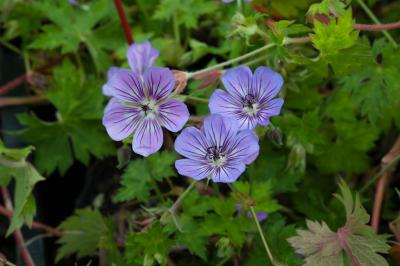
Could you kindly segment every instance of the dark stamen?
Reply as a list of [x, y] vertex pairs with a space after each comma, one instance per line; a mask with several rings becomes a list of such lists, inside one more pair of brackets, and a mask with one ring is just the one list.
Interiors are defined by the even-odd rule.
[[220, 146], [219, 148], [216, 146], [212, 146], [207, 148], [207, 153], [206, 157], [210, 162], [214, 162], [220, 159], [226, 155], [222, 152], [222, 150]]
[[254, 103], [256, 103], [256, 99], [255, 98], [252, 94], [247, 94], [243, 99], [243, 107], [246, 108], [246, 107], [248, 108], [252, 108]]

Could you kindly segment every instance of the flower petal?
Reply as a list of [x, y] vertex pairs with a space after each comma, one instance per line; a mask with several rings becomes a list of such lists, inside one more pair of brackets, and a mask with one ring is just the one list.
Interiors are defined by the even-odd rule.
[[157, 101], [168, 96], [172, 91], [175, 85], [175, 79], [173, 74], [168, 68], [158, 67], [150, 67], [145, 71], [144, 76], [146, 86], [147, 86], [149, 97]]
[[252, 93], [256, 98], [259, 102], [261, 104], [266, 101], [268, 101], [277, 95], [283, 84], [282, 76], [278, 73], [267, 67], [260, 66], [256, 69], [253, 76], [252, 81]]
[[169, 131], [176, 132], [182, 129], [185, 124], [188, 120], [190, 115], [187, 106], [183, 103], [178, 100], [174, 99], [168, 99], [159, 105], [158, 112], [158, 116], [163, 126], [167, 128]]
[[238, 113], [240, 113], [243, 108], [241, 102], [239, 101], [234, 97], [220, 89], [216, 89], [210, 98], [209, 104], [210, 112], [214, 114], [221, 114], [231, 116], [231, 117]]
[[161, 148], [163, 141], [163, 134], [162, 129], [158, 122], [154, 118], [146, 117], [136, 131], [134, 135], [132, 146], [134, 152], [146, 157], [156, 152]]
[[247, 66], [242, 66], [227, 71], [223, 76], [222, 79], [221, 79], [225, 87], [231, 95], [238, 99], [244, 98], [249, 92], [251, 87], [252, 72], [251, 71]]
[[245, 170], [245, 168], [246, 168], [244, 163], [238, 163], [234, 164], [226, 164], [218, 168], [214, 171], [212, 175], [212, 179], [214, 182], [231, 183], [236, 181], [239, 177]]
[[252, 129], [254, 129], [257, 124], [258, 120], [255, 116], [251, 115], [248, 114], [243, 111], [236, 119], [238, 120], [239, 124], [239, 130]]
[[204, 135], [202, 131], [194, 127], [188, 127], [183, 130], [180, 135], [176, 138], [175, 143], [175, 150], [180, 154], [190, 159], [203, 160], [205, 159], [207, 152], [207, 142]]
[[153, 47], [149, 41], [146, 41], [141, 43], [137, 43], [130, 45], [127, 51], [127, 56], [128, 62], [132, 70], [139, 75], [143, 75], [146, 69], [152, 66], [155, 62], [159, 55], [159, 51]]
[[212, 172], [212, 167], [204, 161], [195, 160], [187, 159], [180, 159], [175, 162], [175, 166], [179, 174], [185, 176], [190, 177], [196, 180], [199, 180], [205, 178], [211, 174]]
[[134, 131], [142, 117], [140, 108], [136, 107], [126, 106], [121, 105], [116, 98], [111, 98], [104, 111], [103, 124], [106, 128], [107, 132], [112, 139], [118, 141], [122, 140], [128, 137]]
[[208, 145], [208, 146], [227, 147], [232, 137], [236, 135], [238, 130], [238, 126], [237, 122], [233, 119], [226, 117], [224, 117], [218, 114], [214, 114], [207, 117], [204, 121], [204, 126], [203, 128]]
[[235, 97], [219, 89], [217, 89], [210, 97], [209, 107], [212, 114], [220, 114], [231, 118], [237, 121], [239, 125], [239, 129], [253, 129], [257, 123], [257, 119], [252, 115], [247, 114], [243, 109], [242, 103]]
[[256, 134], [252, 130], [243, 130], [238, 133], [234, 139], [230, 143], [227, 149], [226, 155], [229, 162], [238, 162], [242, 163], [249, 164], [254, 161], [257, 157], [259, 152], [259, 140]]
[[107, 82], [106, 86], [107, 86], [111, 95], [115, 97], [121, 101], [133, 102], [137, 103], [143, 101], [145, 97], [143, 84], [139, 76], [133, 72], [125, 69], [121, 69], [112, 75], [111, 79]]
[[[118, 67], [113, 66], [109, 68], [107, 72], [107, 81], [109, 81], [114, 74], [120, 70], [122, 70], [122, 69]], [[111, 88], [107, 85], [107, 83], [103, 85], [102, 90], [104, 95], [107, 96], [113, 96], [111, 92]]]
[[271, 116], [275, 116], [279, 114], [281, 109], [284, 102], [284, 100], [280, 98], [278, 98], [270, 101], [260, 108], [259, 112], [257, 113], [258, 123], [263, 126], [267, 126], [270, 122], [269, 119]]

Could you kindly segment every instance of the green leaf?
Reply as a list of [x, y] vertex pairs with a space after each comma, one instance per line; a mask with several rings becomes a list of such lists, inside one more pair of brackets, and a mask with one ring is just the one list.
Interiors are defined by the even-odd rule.
[[169, 235], [165, 232], [163, 230], [159, 223], [156, 223], [144, 232], [140, 233], [133, 232], [129, 232], [125, 244], [125, 258], [129, 266], [133, 264], [138, 265], [151, 266], [155, 264], [156, 262], [161, 265], [167, 265], [167, 257], [169, 252], [171, 248], [174, 244], [173, 240], [169, 239]]
[[262, 212], [272, 213], [278, 210], [280, 207], [276, 200], [272, 199], [272, 187], [271, 182], [255, 182], [251, 183], [238, 181], [234, 183], [238, 191], [248, 196], [252, 200], [256, 202], [254, 209], [257, 211]]
[[99, 211], [88, 208], [77, 210], [75, 214], [63, 222], [59, 227], [63, 232], [65, 234], [56, 242], [62, 246], [58, 248], [56, 259], [57, 262], [66, 257], [76, 252], [77, 257], [79, 258], [92, 255], [95, 255], [98, 248], [102, 248], [106, 250], [116, 249], [116, 244], [114, 240], [114, 228], [111, 219], [103, 217]]
[[358, 38], [358, 32], [354, 31], [354, 27], [355, 23], [353, 19], [351, 10], [348, 10], [341, 15], [337, 20], [338, 21], [332, 20], [327, 25], [314, 19], [314, 27], [315, 34], [312, 34], [311, 37], [313, 44], [320, 52], [322, 56], [334, 55], [338, 53], [342, 49], [348, 48], [354, 45]]
[[369, 216], [361, 204], [358, 194], [353, 198], [351, 191], [343, 181], [340, 185], [340, 194], [335, 196], [343, 203], [347, 216], [345, 225], [334, 232], [323, 222], [317, 222], [307, 221], [307, 226], [308, 230], [297, 230], [298, 235], [288, 239], [291, 245], [295, 248], [297, 253], [305, 256], [305, 265], [313, 266], [322, 265], [344, 265], [344, 259], [364, 266], [389, 265], [385, 259], [377, 253], [388, 253], [390, 246], [386, 244], [387, 237], [383, 235], [377, 235], [371, 227], [366, 224], [369, 222]]
[[22, 114], [18, 117], [21, 123], [28, 127], [19, 134], [29, 143], [36, 147], [35, 158], [35, 164], [42, 173], [50, 174], [57, 169], [62, 175], [73, 164], [74, 158], [87, 165], [90, 159], [90, 154], [100, 159], [109, 154], [113, 151], [113, 145], [106, 133], [100, 122], [102, 116], [103, 104], [103, 96], [102, 96], [99, 83], [93, 80], [89, 80], [82, 84], [75, 72], [75, 67], [69, 60], [65, 60], [61, 66], [55, 69], [54, 74], [54, 83], [51, 90], [45, 95], [48, 99], [58, 110], [57, 116], [58, 120], [53, 122], [43, 121], [34, 115]]
[[117, 201], [127, 201], [135, 199], [142, 201], [147, 201], [149, 198], [151, 190], [156, 189], [155, 181], [160, 181], [164, 178], [174, 176], [175, 172], [171, 166], [175, 161], [176, 156], [175, 153], [169, 152], [159, 152], [143, 159], [137, 159], [132, 161], [127, 167], [124, 173], [121, 177], [121, 186], [114, 199]]
[[22, 149], [9, 149], [4, 146], [2, 141], [0, 139], [0, 171], [2, 174], [0, 181], [0, 186], [7, 186], [11, 179], [11, 178], [15, 178], [14, 206], [12, 218], [8, 229], [6, 235], [10, 235], [14, 230], [21, 227], [26, 222], [29, 227], [32, 223], [33, 217], [36, 211], [35, 199], [31, 193], [36, 183], [44, 179], [29, 162], [26, 162], [26, 158], [33, 147], [29, 147]]
[[[115, 46], [109, 46], [110, 42], [103, 42], [104, 37], [96, 33], [96, 29], [100, 31], [102, 27], [108, 27], [108, 32], [116, 33], [120, 33], [120, 27], [115, 23], [110, 22], [111, 17], [115, 13], [109, 12], [114, 10], [109, 1], [101, 0], [85, 4], [85, 8], [78, 8], [74, 7], [67, 1], [62, 1], [42, 0], [33, 2], [33, 9], [40, 12], [53, 23], [42, 26], [42, 33], [31, 43], [29, 47], [35, 49], [50, 49], [61, 48], [62, 53], [75, 52], [77, 51], [81, 42], [86, 45], [92, 57], [97, 70], [101, 71], [107, 68], [112, 63], [105, 50], [112, 48], [118, 48]], [[123, 42], [120, 34], [116, 34], [110, 39], [119, 40], [118, 46]], [[113, 26], [109, 29], [109, 24]]]
[[311, 15], [321, 14], [328, 15], [334, 14], [335, 16], [339, 16], [345, 13], [346, 11], [345, 9], [346, 5], [340, 0], [324, 0], [320, 3], [312, 4], [309, 9], [307, 13]]
[[182, 25], [188, 29], [192, 29], [197, 28], [200, 16], [208, 14], [212, 14], [218, 8], [215, 2], [204, 1], [200, 0], [187, 0], [184, 5], [181, 2], [173, 0], [162, 0], [155, 11], [154, 16], [155, 19], [171, 21], [173, 19], [177, 20], [178, 25]]

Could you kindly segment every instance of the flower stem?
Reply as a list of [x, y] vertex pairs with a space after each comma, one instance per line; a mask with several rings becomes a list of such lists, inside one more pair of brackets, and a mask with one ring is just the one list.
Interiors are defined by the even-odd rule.
[[386, 164], [387, 165], [380, 170], [377, 174], [370, 179], [369, 180], [359, 191], [359, 193], [363, 193], [367, 188], [373, 184], [391, 167], [398, 161], [400, 160], [400, 155], [398, 155]]
[[194, 96], [186, 95], [185, 95], [187, 100], [192, 100], [205, 103], [209, 103], [209, 100], [204, 98]]
[[128, 45], [131, 45], [134, 41], [131, 29], [130, 28], [125, 12], [122, 5], [121, 0], [114, 0], [114, 3], [118, 13], [120, 20], [124, 33], [125, 37], [127, 41]]
[[[357, 1], [361, 7], [364, 11], [374, 23], [379, 25], [381, 24], [379, 20], [369, 8], [364, 2], [363, 0], [357, 0]], [[383, 29], [383, 33], [388, 40], [396, 47], [398, 46], [396, 42], [393, 38], [388, 31], [384, 30]]]
[[249, 209], [255, 222], [260, 236], [264, 246], [267, 254], [272, 265], [276, 265], [272, 254], [270, 250], [266, 239], [263, 233], [262, 229], [258, 220], [253, 206], [249, 206]]
[[241, 193], [238, 190], [232, 183], [227, 183], [227, 184], [232, 191], [237, 194], [237, 196], [241, 198], [242, 199], [244, 203], [246, 203], [250, 211], [255, 222], [260, 236], [264, 246], [269, 259], [272, 265], [275, 266], [275, 261], [272, 254], [270, 250], [266, 239], [263, 232], [260, 224], [257, 217], [254, 207], [248, 204], [248, 199]]
[[194, 76], [202, 74], [210, 71], [213, 70], [225, 67], [226, 66], [239, 62], [252, 56], [276, 46], [276, 44], [275, 43], [271, 43], [266, 45], [248, 53], [238, 57], [224, 62], [210, 67], [206, 68], [202, 70], [196, 71], [188, 74], [188, 79], [192, 78]]
[[179, 25], [177, 15], [178, 14], [174, 14], [173, 19], [173, 28], [175, 40], [177, 45], [180, 45], [181, 41]]
[[197, 181], [193, 181], [186, 189], [178, 198], [175, 202], [171, 207], [169, 210], [170, 212], [174, 213], [179, 207], [181, 202], [185, 196], [189, 193], [192, 188], [196, 185]]

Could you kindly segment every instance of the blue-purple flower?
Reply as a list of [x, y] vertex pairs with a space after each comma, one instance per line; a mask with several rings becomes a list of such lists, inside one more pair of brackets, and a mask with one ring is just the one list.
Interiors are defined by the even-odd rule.
[[[153, 47], [149, 41], [145, 41], [141, 43], [134, 43], [128, 47], [126, 56], [127, 56], [128, 63], [132, 71], [138, 75], [143, 76], [146, 69], [153, 66], [159, 55], [159, 51]], [[107, 76], [107, 80], [110, 80], [113, 75], [123, 68], [113, 66], [108, 69]], [[107, 96], [112, 96], [111, 90], [106, 83], [103, 87], [103, 94]]]
[[152, 46], [149, 44], [137, 44], [128, 48], [128, 61], [132, 70], [125, 69], [113, 68], [109, 70], [109, 80], [103, 87], [106, 93], [112, 97], [104, 110], [103, 123], [110, 137], [114, 140], [119, 141], [128, 137], [133, 134], [132, 148], [134, 152], [142, 155], [147, 156], [157, 151], [161, 148], [163, 141], [163, 137], [162, 126], [172, 132], [176, 132], [182, 129], [189, 117], [189, 113], [185, 104], [176, 99], [168, 98], [175, 85], [175, 80], [171, 71], [167, 68], [151, 66], [157, 58], [158, 54], [157, 50], [147, 49]]
[[254, 161], [258, 155], [259, 149], [258, 138], [254, 132], [247, 129], [243, 130], [239, 130], [239, 126], [235, 120], [215, 114], [217, 115], [211, 115], [204, 120], [203, 128], [200, 130], [194, 127], [185, 128], [175, 141], [175, 150], [180, 154], [187, 158], [177, 160], [175, 166], [180, 174], [194, 179], [199, 180], [209, 177], [215, 182], [221, 182], [228, 183], [236, 181], [241, 174], [245, 171], [246, 165]]
[[270, 122], [270, 117], [279, 114], [284, 101], [280, 98], [274, 99], [282, 87], [283, 80], [280, 74], [267, 67], [259, 67], [254, 71], [254, 76], [248, 67], [244, 66], [229, 70], [222, 76], [222, 81], [228, 92], [218, 89], [211, 95], [209, 106], [211, 113], [230, 117], [238, 121], [240, 125], [240, 129], [252, 129], [258, 124], [262, 126], [267, 126]]

